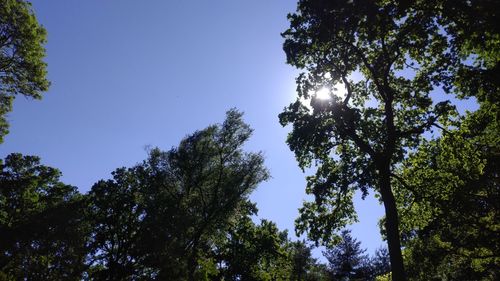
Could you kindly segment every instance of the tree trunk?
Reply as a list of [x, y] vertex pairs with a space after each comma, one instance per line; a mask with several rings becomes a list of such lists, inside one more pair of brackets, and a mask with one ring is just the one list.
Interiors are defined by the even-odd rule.
[[405, 281], [406, 279], [401, 249], [399, 230], [399, 224], [398, 213], [394, 196], [392, 192], [390, 178], [390, 168], [380, 169], [379, 188], [384, 205], [386, 218], [385, 223], [385, 227], [387, 235], [388, 247], [390, 258], [392, 276], [394, 281]]

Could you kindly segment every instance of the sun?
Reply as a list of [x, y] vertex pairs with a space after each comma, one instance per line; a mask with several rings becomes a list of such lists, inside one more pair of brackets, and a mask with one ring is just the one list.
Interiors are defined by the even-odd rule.
[[332, 91], [329, 88], [325, 87], [324, 87], [315, 92], [315, 97], [318, 99], [323, 100], [327, 100], [331, 98], [330, 92]]
[[346, 98], [347, 91], [345, 85], [342, 83], [337, 83], [334, 87], [330, 87], [324, 86], [316, 91], [312, 90], [308, 92], [309, 98], [300, 97], [300, 100], [303, 105], [305, 105], [308, 110], [312, 110], [311, 102], [311, 98], [321, 102], [322, 103], [329, 101], [333, 99], [340, 99], [342, 100]]
[[346, 94], [346, 90], [345, 85], [341, 83], [337, 83], [333, 89], [327, 87], [323, 87], [316, 91], [312, 93], [315, 98], [321, 100], [328, 100], [332, 98], [332, 94], [340, 98], [345, 98]]

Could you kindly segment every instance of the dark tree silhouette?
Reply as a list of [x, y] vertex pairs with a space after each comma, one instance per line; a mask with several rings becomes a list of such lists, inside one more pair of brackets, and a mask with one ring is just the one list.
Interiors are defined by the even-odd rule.
[[369, 280], [370, 276], [369, 256], [364, 253], [367, 250], [361, 249], [361, 243], [351, 236], [349, 230], [343, 230], [340, 235], [341, 241], [335, 246], [328, 249], [322, 253], [328, 261], [328, 270], [333, 280]]
[[84, 264], [86, 252], [85, 245], [89, 228], [81, 215], [85, 210], [85, 201], [75, 187], [67, 185], [59, 181], [60, 173], [57, 169], [41, 165], [39, 157], [10, 154], [0, 166], [0, 280], [81, 280], [82, 274], [85, 269]]
[[142, 244], [140, 240], [141, 221], [145, 214], [144, 208], [141, 204], [141, 187], [135, 169], [120, 168], [112, 173], [113, 179], [106, 181], [102, 180], [94, 184], [88, 195], [89, 203], [87, 214], [87, 219], [91, 222], [93, 229], [89, 245], [90, 249], [88, 261], [90, 267], [89, 276], [96, 280], [128, 280], [132, 278], [138, 279], [149, 277], [151, 269], [144, 265], [144, 258], [141, 253]]
[[376, 250], [375, 254], [370, 260], [370, 269], [373, 280], [374, 279], [378, 276], [381, 276], [390, 273], [391, 270], [390, 265], [390, 259], [389, 254], [387, 248], [380, 248]]
[[[91, 217], [95, 218], [94, 251], [100, 258], [95, 269], [97, 274], [105, 274], [107, 279], [113, 280], [151, 276], [163, 280], [194, 280], [199, 272], [203, 270], [199, 262], [211, 248], [220, 233], [227, 229], [229, 223], [242, 207], [247, 205], [247, 198], [257, 185], [268, 178], [268, 173], [263, 164], [263, 156], [259, 153], [247, 153], [242, 151], [242, 146], [249, 138], [252, 131], [249, 126], [242, 121], [242, 114], [235, 110], [229, 110], [224, 123], [207, 127], [188, 136], [182, 140], [179, 146], [168, 151], [154, 149], [150, 151], [148, 159], [131, 169], [120, 169], [115, 172], [113, 180], [97, 183], [91, 190], [92, 203]], [[136, 273], [138, 262], [144, 268]]]
[[291, 280], [296, 281], [301, 281], [306, 279], [311, 269], [315, 266], [316, 260], [312, 257], [311, 246], [307, 245], [305, 241], [297, 241], [292, 243], [291, 242], [292, 258], [292, 267]]

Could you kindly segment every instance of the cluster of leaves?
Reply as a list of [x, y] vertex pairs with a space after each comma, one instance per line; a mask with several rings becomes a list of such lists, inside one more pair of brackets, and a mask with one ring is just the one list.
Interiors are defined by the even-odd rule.
[[479, 104], [479, 110], [467, 114], [456, 122], [437, 139], [425, 141], [413, 152], [403, 164], [395, 182], [405, 247], [405, 255], [410, 277], [415, 280], [495, 280], [499, 278], [498, 270], [500, 263], [498, 236], [500, 232], [500, 180], [498, 176], [500, 156], [500, 111], [498, 106], [500, 67], [500, 33], [496, 14], [491, 12], [500, 8], [498, 1], [489, 1], [439, 1], [438, 6], [446, 11], [440, 19], [453, 39], [451, 46], [467, 61], [458, 68], [454, 77], [455, 94], [459, 97], [475, 97]]
[[86, 235], [89, 229], [87, 224], [81, 215], [85, 209], [85, 198], [80, 195], [75, 187], [64, 184], [59, 181], [60, 174], [58, 170], [40, 165], [37, 157], [23, 156], [19, 154], [10, 154], [0, 166], [0, 280], [66, 280], [72, 276], [80, 276], [84, 269]]
[[8, 132], [8, 124], [5, 116], [12, 110], [13, 99], [17, 95], [21, 95], [37, 99], [41, 99], [41, 93], [47, 90], [49, 86], [49, 82], [46, 78], [47, 75], [46, 64], [43, 60], [45, 54], [46, 30], [38, 23], [29, 3], [17, 0], [0, 0], [0, 144], [3, 140], [3, 138]]
[[404, 164], [397, 190], [399, 204], [402, 216], [402, 228], [405, 238], [407, 261], [412, 269], [409, 273], [419, 280], [440, 279], [461, 280], [493, 280], [498, 278], [498, 268], [500, 264], [500, 245], [497, 238], [500, 231], [500, 180], [498, 175], [500, 159], [500, 125], [498, 105], [484, 102], [479, 110], [466, 116], [459, 129], [447, 132], [441, 138], [423, 143], [419, 148]]
[[155, 149], [150, 151], [148, 159], [133, 168], [115, 170], [112, 180], [98, 182], [92, 189], [89, 195], [91, 199], [90, 216], [96, 220], [97, 227], [92, 238], [93, 248], [96, 254], [94, 263], [101, 266], [105, 275], [123, 274], [137, 278], [153, 274], [161, 279], [169, 278], [171, 280], [187, 278], [184, 274], [189, 273], [194, 278], [200, 254], [210, 249], [217, 235], [225, 231], [229, 221], [238, 213], [242, 205], [246, 204], [249, 193], [261, 182], [268, 178], [268, 174], [263, 165], [263, 158], [260, 154], [244, 153], [241, 148], [251, 135], [251, 130], [241, 119], [241, 113], [233, 110], [228, 112], [227, 119], [223, 124], [211, 126], [186, 137], [178, 147], [165, 152]]
[[60, 173], [55, 169], [41, 165], [37, 157], [24, 157], [18, 154], [9, 155], [1, 167], [0, 182], [0, 228], [1, 246], [0, 268], [5, 278], [47, 280], [79, 279], [84, 271], [88, 278], [98, 280], [139, 280], [156, 278], [162, 280], [181, 280], [194, 279], [199, 269], [199, 263], [213, 247], [217, 237], [227, 233], [229, 222], [249, 204], [247, 197], [258, 184], [269, 177], [260, 153], [244, 153], [241, 148], [251, 135], [251, 129], [241, 120], [241, 113], [231, 109], [224, 124], [211, 126], [186, 137], [178, 147], [165, 152], [155, 149], [150, 151], [148, 159], [132, 168], [121, 168], [113, 172], [113, 179], [98, 181], [87, 195], [80, 195], [75, 188], [59, 182]]

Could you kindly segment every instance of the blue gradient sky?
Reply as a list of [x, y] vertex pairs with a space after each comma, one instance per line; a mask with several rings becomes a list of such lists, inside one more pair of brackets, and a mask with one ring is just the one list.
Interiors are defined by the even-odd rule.
[[[295, 9], [296, 1], [274, 0], [243, 1], [227, 0], [211, 1], [197, 0], [143, 1], [117, 0], [113, 1], [37, 0], [32, 2], [38, 18], [48, 31], [47, 60], [52, 86], [41, 102], [18, 97], [9, 118], [12, 130], [0, 147], [0, 157], [15, 152], [40, 156], [45, 164], [59, 168], [63, 173], [63, 180], [85, 192], [99, 179], [108, 178], [115, 168], [133, 165], [146, 157], [145, 146], [157, 146], [164, 149], [176, 146], [183, 137], [210, 124], [223, 121], [226, 109], [235, 107], [245, 112], [245, 120], [256, 130], [246, 149], [255, 151], [262, 150], [266, 156], [266, 164], [274, 177], [259, 187], [252, 196], [260, 209], [259, 216], [276, 222], [281, 229], [288, 229], [293, 237], [293, 224], [304, 197], [305, 177], [285, 143], [288, 128], [281, 128], [277, 116], [287, 104], [295, 99], [295, 77], [298, 72], [286, 64], [280, 34], [288, 25], [285, 15]], [[353, 226], [353, 234], [371, 253], [382, 244], [377, 226], [378, 219], [384, 211], [372, 200], [356, 201], [361, 222]]]

